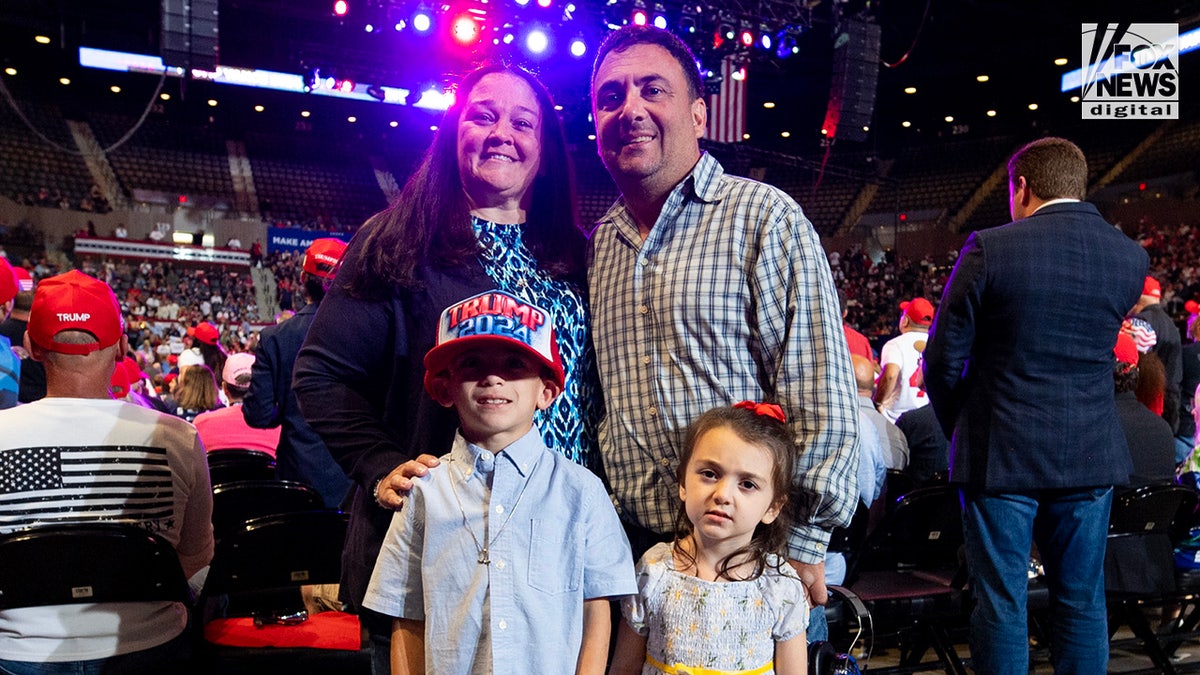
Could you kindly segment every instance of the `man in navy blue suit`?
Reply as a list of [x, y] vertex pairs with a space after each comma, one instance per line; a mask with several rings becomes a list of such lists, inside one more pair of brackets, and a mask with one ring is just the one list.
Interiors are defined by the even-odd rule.
[[967, 565], [977, 604], [972, 616], [971, 658], [978, 673], [1028, 673], [1026, 607], [1028, 561], [1033, 541], [1042, 555], [1052, 597], [1051, 659], [1058, 673], [1105, 673], [1108, 657], [1103, 574], [1105, 542], [1113, 485], [1127, 483], [1132, 465], [1116, 411], [1112, 381], [1113, 345], [1124, 317], [1138, 299], [1149, 261], [1143, 249], [1103, 219], [1095, 207], [1081, 201], [1086, 195], [1087, 165], [1081, 149], [1062, 138], [1044, 138], [1020, 148], [1008, 162], [1011, 224], [975, 232], [967, 239], [943, 296], [925, 354], [925, 377], [929, 398], [943, 427], [952, 435], [950, 472], [963, 497]]
[[346, 499], [351, 483], [320, 437], [311, 427], [300, 412], [292, 386], [292, 377], [297, 356], [328, 286], [333, 280], [347, 245], [337, 238], [315, 239], [304, 253], [301, 276], [306, 304], [292, 317], [263, 331], [259, 341], [249, 389], [242, 406], [242, 414], [248, 426], [264, 429], [282, 425], [282, 433], [277, 451], [277, 473], [279, 478], [307, 483], [317, 489], [327, 507], [336, 509]]

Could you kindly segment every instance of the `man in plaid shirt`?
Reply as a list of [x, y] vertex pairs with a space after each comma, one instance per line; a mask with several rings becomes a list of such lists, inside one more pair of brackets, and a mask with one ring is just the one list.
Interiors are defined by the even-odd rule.
[[769, 186], [725, 174], [718, 161], [698, 149], [707, 118], [702, 86], [691, 51], [668, 31], [628, 25], [612, 34], [598, 53], [591, 83], [599, 153], [623, 196], [600, 222], [591, 239], [589, 276], [593, 332], [608, 415], [600, 430], [601, 458], [637, 558], [654, 542], [671, 539], [680, 500], [676, 471], [686, 425], [707, 409], [746, 400], [779, 402], [797, 438], [797, 471], [789, 501], [796, 517], [787, 552], [817, 605], [826, 603], [823, 562], [831, 528], [849, 523], [857, 502], [857, 414], [855, 385], [828, 263], [811, 224], [788, 194]]

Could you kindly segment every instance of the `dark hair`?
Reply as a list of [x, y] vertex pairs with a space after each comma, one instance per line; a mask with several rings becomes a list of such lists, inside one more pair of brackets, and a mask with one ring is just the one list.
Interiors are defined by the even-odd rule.
[[1166, 373], [1164, 364], [1154, 351], [1139, 355], [1138, 364], [1139, 375], [1135, 389], [1135, 396], [1139, 402], [1152, 410], [1161, 411], [1161, 407], [1164, 402], [1164, 395], [1166, 384]]
[[350, 244], [359, 253], [352, 258], [354, 268], [347, 290], [357, 297], [380, 297], [395, 289], [419, 287], [418, 267], [429, 264], [445, 270], [459, 267], [478, 255], [478, 246], [471, 228], [470, 209], [460, 176], [457, 143], [458, 126], [470, 91], [485, 75], [505, 72], [521, 78], [532, 88], [542, 117], [541, 154], [538, 174], [531, 186], [532, 198], [524, 240], [541, 269], [553, 276], [583, 282], [585, 238], [579, 223], [573, 173], [561, 120], [546, 89], [532, 74], [518, 67], [494, 63], [467, 74], [458, 87], [454, 104], [445, 113], [430, 146], [419, 165], [394, 201], [384, 210], [369, 218]]
[[[776, 505], [784, 506], [792, 483], [795, 449], [792, 432], [787, 425], [773, 418], [746, 409], [730, 407], [718, 407], [703, 413], [688, 427], [677, 473], [679, 483], [684, 485], [687, 468], [698, 440], [706, 433], [718, 428], [728, 428], [744, 441], [764, 449], [774, 459], [771, 480]], [[748, 559], [754, 561], [754, 570], [747, 580], [759, 577], [769, 565], [768, 554], [778, 554], [777, 568], [787, 563], [783, 554], [791, 524], [791, 509], [780, 508], [778, 517], [770, 523], [757, 525], [748, 545], [732, 553], [717, 564], [717, 578], [733, 579], [729, 574], [730, 568], [740, 564], [739, 559]], [[688, 518], [685, 503], [681, 503], [676, 520], [673, 548], [678, 555], [695, 565], [695, 557], [681, 546], [682, 541], [692, 534], [694, 526]]]
[[1139, 380], [1139, 368], [1135, 365], [1129, 364], [1114, 360], [1114, 393], [1120, 394], [1126, 392], [1136, 391]]
[[312, 274], [303, 273], [302, 276], [303, 287], [305, 296], [313, 303], [320, 303], [324, 298], [326, 291], [325, 280]]
[[193, 342], [203, 359], [205, 365], [214, 373], [222, 373], [228, 356], [224, 349], [219, 342], [215, 344], [209, 344], [195, 339]]
[[641, 26], [629, 24], [609, 34], [599, 48], [594, 62], [591, 79], [591, 89], [595, 90], [597, 72], [608, 54], [612, 52], [623, 52], [637, 44], [647, 44], [661, 46], [678, 62], [688, 83], [688, 92], [692, 101], [702, 96], [705, 90], [694, 55], [684, 42], [671, 32], [651, 26]]
[[250, 386], [252, 376], [248, 373], [242, 373], [236, 377], [236, 385], [223, 380], [222, 385], [227, 394], [230, 401], [238, 401], [243, 400], [248, 393]]
[[1084, 199], [1086, 195], [1088, 172], [1086, 159], [1081, 149], [1073, 143], [1063, 138], [1047, 137], [1028, 143], [1013, 154], [1007, 165], [1010, 185], [1014, 185], [1017, 178], [1024, 175], [1029, 190], [1038, 198], [1044, 200], [1059, 198]]

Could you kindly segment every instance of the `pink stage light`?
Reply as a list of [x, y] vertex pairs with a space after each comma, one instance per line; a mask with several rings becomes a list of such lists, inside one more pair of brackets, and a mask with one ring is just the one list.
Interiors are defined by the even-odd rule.
[[474, 43], [477, 39], [479, 35], [479, 26], [469, 15], [461, 15], [454, 20], [452, 27], [452, 33], [455, 40], [462, 45], [468, 45]]

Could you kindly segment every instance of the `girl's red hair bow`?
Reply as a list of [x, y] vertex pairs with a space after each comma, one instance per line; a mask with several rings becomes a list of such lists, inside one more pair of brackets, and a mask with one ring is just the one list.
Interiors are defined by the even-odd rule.
[[750, 410], [758, 415], [772, 418], [784, 423], [786, 423], [786, 416], [783, 410], [779, 405], [770, 403], [758, 403], [746, 400], [733, 405], [734, 408]]

